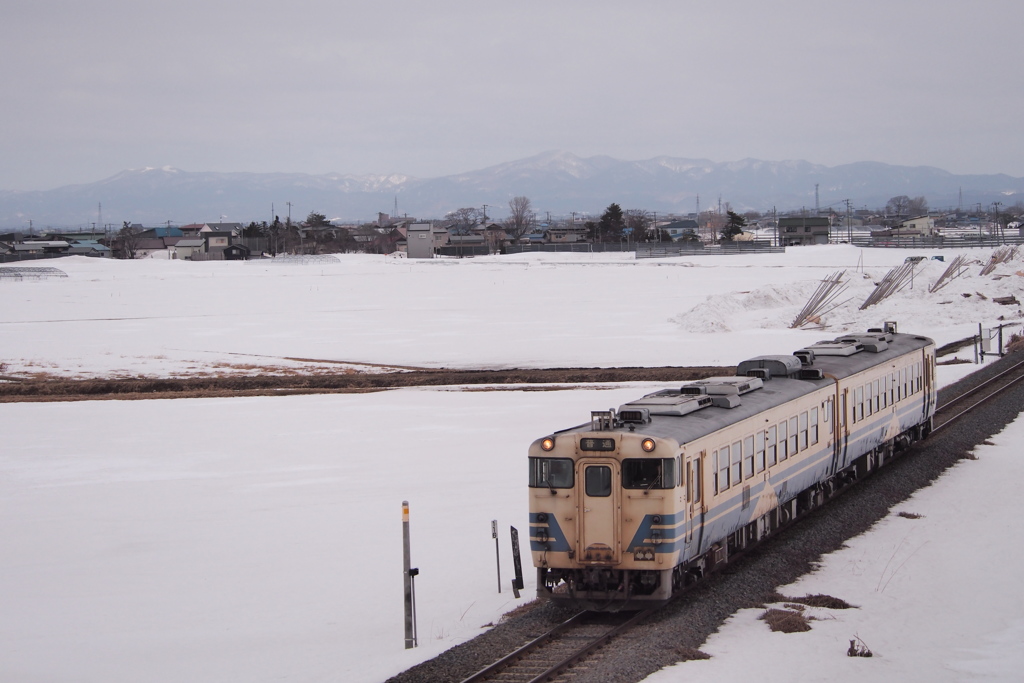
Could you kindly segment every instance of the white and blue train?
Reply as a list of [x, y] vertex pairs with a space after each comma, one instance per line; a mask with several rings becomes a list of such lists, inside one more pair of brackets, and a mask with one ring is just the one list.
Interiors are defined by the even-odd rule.
[[679, 589], [707, 574], [735, 554], [828, 499], [837, 489], [873, 471], [906, 446], [930, 433], [936, 403], [935, 346], [931, 339], [897, 332], [895, 322], [883, 327], [811, 345], [788, 356], [763, 356], [740, 362], [735, 376], [710, 378], [650, 394], [612, 410], [592, 412], [591, 422], [535, 440], [529, 449], [530, 543], [540, 596], [592, 609], [632, 609], [666, 601]]

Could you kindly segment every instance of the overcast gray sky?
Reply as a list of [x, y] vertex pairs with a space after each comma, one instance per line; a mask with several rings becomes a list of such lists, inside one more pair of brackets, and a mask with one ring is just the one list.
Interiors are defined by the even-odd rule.
[[920, 0], [792, 1], [509, 2], [296, 0], [288, 2], [205, 0], [5, 0], [0, 75], [5, 104], [0, 111], [0, 189], [41, 189], [100, 180], [127, 168], [167, 165], [190, 171], [396, 173], [432, 177], [472, 170], [554, 149], [634, 160], [662, 155], [730, 161], [749, 157], [770, 160], [801, 159], [830, 166], [864, 160], [939, 167], [955, 173], [1005, 173], [1024, 177], [1024, 3], [1019, 0], [931, 1]]

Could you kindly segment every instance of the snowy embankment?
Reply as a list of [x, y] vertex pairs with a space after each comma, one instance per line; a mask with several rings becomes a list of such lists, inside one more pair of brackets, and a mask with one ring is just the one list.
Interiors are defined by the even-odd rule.
[[[7, 426], [0, 458], [0, 680], [161, 681], [380, 680], [474, 635], [513, 606], [507, 526], [527, 527], [523, 461], [530, 440], [650, 390], [642, 384], [552, 392], [415, 389], [370, 394], [265, 398], [0, 404], [0, 422]], [[636, 263], [620, 255], [547, 255], [427, 262], [345, 256], [337, 266], [275, 266], [234, 263], [55, 261], [70, 277], [54, 281], [5, 283], [0, 311], [0, 359], [11, 376], [43, 371], [63, 377], [337, 369], [339, 362], [393, 366], [509, 367], [728, 364], [761, 353], [787, 353], [807, 343], [890, 320], [945, 344], [1020, 313], [990, 300], [1020, 291], [1019, 261], [983, 278], [977, 265], [937, 294], [926, 293], [946, 264], [925, 262], [910, 288], [865, 313], [856, 310], [875, 282], [910, 253], [823, 246], [767, 256], [701, 257]], [[829, 679], [842, 667], [892, 666], [899, 676], [929, 656], [960, 672], [1001, 665], [996, 644], [1018, 632], [1024, 612], [1010, 587], [1013, 567], [988, 560], [1017, 530], [947, 522], [945, 515], [979, 494], [1010, 524], [1012, 500], [975, 487], [974, 475], [995, 487], [1016, 479], [1013, 457], [991, 454], [1021, 441], [1019, 425], [940, 480], [934, 503], [904, 505], [922, 519], [891, 519], [853, 545], [862, 555], [830, 557], [809, 583], [784, 592], [828, 592], [860, 606], [819, 622], [807, 634], [775, 635], [750, 615], [740, 614], [706, 648], [716, 658], [697, 667], [746, 666], [744, 677], [765, 675], [763, 662], [746, 655], [730, 634], [763, 629], [757, 646], [770, 658], [789, 647], [822, 653]], [[788, 330], [788, 325], [823, 276], [849, 270], [851, 302], [826, 317], [826, 331]], [[421, 647], [403, 650], [400, 503], [410, 500]], [[907, 623], [947, 624], [932, 611], [949, 607], [976, 631], [965, 632], [959, 646], [976, 654], [958, 656], [946, 636], [915, 640]], [[979, 547], [976, 566], [944, 565], [931, 556], [947, 547], [937, 531], [967, 533]], [[872, 660], [832, 660], [833, 640], [843, 647], [856, 634], [881, 656]], [[980, 581], [1010, 597], [995, 607], [953, 594]], [[939, 566], [949, 570], [923, 601], [903, 583]], [[490, 519], [500, 524], [503, 593], [497, 593]], [[950, 383], [972, 366], [941, 366], [940, 383]], [[985, 628], [975, 608], [996, 615]], [[527, 558], [526, 595], [535, 588]], [[727, 667], [704, 675], [741, 676]]]
[[[200, 374], [377, 371], [398, 366], [431, 368], [728, 365], [753, 353], [786, 353], [822, 338], [898, 320], [902, 329], [932, 335], [940, 344], [974, 334], [978, 324], [1021, 319], [1020, 307], [997, 305], [992, 299], [1021, 291], [1020, 260], [1004, 264], [984, 278], [975, 264], [937, 293], [927, 291], [957, 253], [942, 253], [947, 263], [928, 259], [919, 266], [912, 285], [866, 312], [857, 309], [888, 271], [914, 252], [907, 250], [859, 250], [845, 246], [790, 248], [785, 254], [633, 260], [631, 254], [532, 254], [474, 259], [420, 261], [361, 255], [342, 256], [336, 265], [270, 265], [264, 262], [105, 261], [75, 257], [55, 261], [70, 277], [36, 282], [1, 282], [5, 294], [0, 304], [0, 347], [8, 374], [71, 377], [186, 376]], [[789, 326], [824, 277], [845, 270], [847, 289], [836, 301], [843, 304], [824, 317], [827, 330], [789, 330]], [[970, 259], [986, 262], [991, 250], [967, 250]]]

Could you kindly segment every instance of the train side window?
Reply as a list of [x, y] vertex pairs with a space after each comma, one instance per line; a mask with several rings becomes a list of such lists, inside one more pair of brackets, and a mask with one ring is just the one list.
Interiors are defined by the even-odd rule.
[[569, 458], [544, 458], [530, 457], [529, 462], [529, 487], [538, 488], [572, 488], [574, 484], [574, 467], [573, 460]]
[[810, 435], [810, 443], [815, 445], [819, 441], [818, 418], [818, 408], [816, 407], [810, 411], [810, 425], [809, 429]]
[[874, 408], [876, 412], [882, 409], [881, 401], [880, 390], [880, 380], [876, 378], [873, 382], [874, 404]]
[[592, 497], [608, 497], [611, 493], [611, 468], [607, 466], [599, 466], [593, 465], [585, 467], [585, 485], [586, 495]]
[[713, 486], [713, 494], [716, 495], [720, 492], [719, 481], [719, 473], [718, 460], [719, 456], [717, 450], [713, 450], [711, 458]]
[[792, 456], [798, 453], [798, 417], [792, 417], [789, 421], [789, 454]]
[[755, 444], [755, 464], [756, 472], [759, 473], [764, 471], [766, 466], [765, 443], [765, 431], [760, 431], [754, 436]]
[[799, 416], [799, 440], [800, 450], [805, 450], [808, 446], [808, 412], [804, 411]]
[[742, 442], [738, 441], [732, 444], [730, 482], [734, 485], [742, 481], [742, 475], [741, 471], [742, 463]]
[[827, 423], [830, 422], [833, 409], [833, 400], [830, 396], [824, 403], [823, 417], [822, 421]]
[[773, 425], [767, 429], [766, 440], [767, 461], [768, 467], [777, 464], [777, 427]]
[[719, 454], [718, 487], [718, 492], [724, 491], [728, 489], [730, 485], [729, 475], [730, 469], [730, 450], [729, 446], [725, 446], [720, 449]]
[[784, 420], [778, 424], [778, 438], [779, 460], [782, 461], [786, 460], [788, 455], [788, 433], [787, 428], [788, 422]]
[[886, 406], [887, 407], [894, 404], [893, 388], [892, 377], [891, 375], [887, 375], [882, 378], [885, 384], [885, 391], [887, 399]]
[[749, 436], [744, 439], [743, 454], [744, 452], [744, 464], [743, 468], [744, 472], [744, 478], [751, 478], [754, 474], [754, 462], [755, 458], [754, 445], [754, 436]]
[[866, 386], [866, 414], [869, 416], [873, 414], [874, 410], [874, 387], [872, 382], [868, 382]]

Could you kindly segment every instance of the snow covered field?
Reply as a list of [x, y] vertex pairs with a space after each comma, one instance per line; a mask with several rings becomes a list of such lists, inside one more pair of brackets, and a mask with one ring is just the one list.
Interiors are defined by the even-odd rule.
[[[0, 464], [0, 680], [56, 681], [380, 680], [474, 635], [517, 603], [510, 593], [509, 524], [526, 531], [525, 450], [532, 439], [648, 391], [638, 384], [549, 392], [416, 389], [367, 394], [262, 398], [0, 404], [4, 433]], [[915, 252], [838, 247], [790, 248], [787, 254], [635, 261], [627, 254], [550, 254], [431, 262], [347, 255], [335, 265], [288, 266], [257, 263], [115, 262], [73, 258], [44, 262], [68, 272], [68, 279], [0, 283], [0, 360], [7, 375], [151, 376], [409, 367], [519, 367], [730, 364], [761, 353], [787, 353], [809, 343], [891, 320], [945, 344], [1005, 318], [1020, 321], [1019, 310], [990, 300], [1022, 292], [1019, 259], [982, 278], [977, 264], [936, 294], [926, 292], [956, 253], [921, 264], [911, 288], [865, 312], [856, 310], [882, 276]], [[861, 608], [824, 613], [807, 634], [772, 634], [753, 612], [738, 614], [703, 648], [715, 658], [660, 672], [653, 680], [840, 679], [1010, 680], [1019, 668], [1024, 609], [1012, 562], [990, 562], [984, 583], [942, 558], [960, 534], [993, 561], [1021, 531], [998, 489], [1022, 475], [1014, 447], [1024, 436], [1019, 422], [901, 508], [923, 515], [921, 519], [888, 518], [784, 594], [830, 593]], [[401, 500], [410, 500], [421, 647], [402, 649]], [[826, 317], [826, 331], [789, 331], [788, 325], [824, 276], [846, 269], [850, 302]], [[502, 527], [502, 594], [497, 593], [490, 519]], [[869, 660], [844, 657], [848, 640], [858, 634], [878, 656]], [[983, 496], [992, 502], [981, 517], [964, 517], [965, 502]], [[948, 385], [972, 366], [940, 366], [940, 383]], [[990, 251], [978, 250], [969, 256], [987, 262]], [[527, 595], [534, 575], [526, 565]]]

